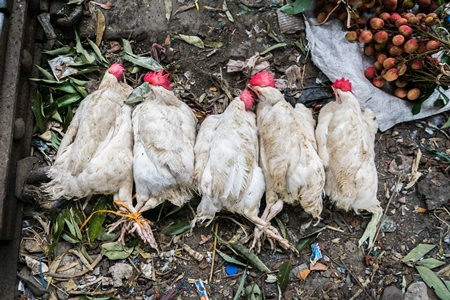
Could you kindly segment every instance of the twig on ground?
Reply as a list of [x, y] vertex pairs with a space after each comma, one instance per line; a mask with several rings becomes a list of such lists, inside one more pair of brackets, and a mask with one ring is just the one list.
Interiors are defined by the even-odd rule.
[[215, 233], [213, 245], [212, 259], [211, 266], [209, 281], [210, 283], [212, 280], [214, 265], [216, 250], [217, 240], [218, 228], [218, 224], [216, 221], [215, 226]]

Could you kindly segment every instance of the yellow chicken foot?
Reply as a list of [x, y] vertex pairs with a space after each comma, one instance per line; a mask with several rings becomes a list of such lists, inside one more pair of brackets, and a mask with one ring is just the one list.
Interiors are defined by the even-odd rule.
[[266, 222], [270, 222], [283, 208], [283, 204], [284, 204], [282, 200], [279, 200], [275, 202], [268, 202], [263, 214], [261, 217], [262, 220]]
[[372, 218], [371, 219], [367, 226], [365, 231], [363, 235], [360, 239], [359, 242], [359, 246], [361, 246], [368, 238], [368, 248], [372, 247], [377, 230], [377, 226], [383, 214], [380, 206], [379, 211], [373, 212]]

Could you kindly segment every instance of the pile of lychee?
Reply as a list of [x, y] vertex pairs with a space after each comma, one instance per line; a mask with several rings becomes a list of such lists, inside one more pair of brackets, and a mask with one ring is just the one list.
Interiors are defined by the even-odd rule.
[[[364, 51], [365, 55], [376, 58], [375, 62], [365, 70], [365, 76], [377, 87], [389, 86], [396, 97], [411, 100], [416, 100], [425, 93], [427, 83], [433, 83], [440, 72], [439, 61], [431, 56], [444, 49], [450, 49], [450, 44], [439, 36], [434, 29], [440, 20], [437, 14], [432, 11], [440, 5], [430, 0], [407, 0], [403, 1], [391, 0], [377, 1], [383, 3], [372, 10], [377, 13], [368, 19], [361, 16], [363, 11], [374, 6], [374, 1], [358, 1], [361, 5], [356, 4], [354, 10], [334, 0], [329, 0], [320, 8], [316, 6], [317, 22], [324, 22], [330, 15], [331, 7], [336, 8], [332, 13], [337, 13], [338, 18], [342, 20], [348, 29], [346, 39], [351, 42], [356, 41], [364, 43]], [[407, 11], [417, 4], [420, 10], [415, 14]], [[322, 2], [317, 0], [316, 4]], [[347, 1], [349, 5], [351, 1]]]

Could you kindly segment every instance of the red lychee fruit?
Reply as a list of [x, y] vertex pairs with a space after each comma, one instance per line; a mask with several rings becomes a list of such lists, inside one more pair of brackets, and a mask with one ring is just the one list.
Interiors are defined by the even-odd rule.
[[383, 64], [377, 61], [375, 61], [373, 65], [377, 71], [382, 71], [384, 69]]
[[397, 80], [399, 76], [397, 68], [392, 68], [388, 70], [387, 71], [383, 76], [383, 80], [384, 79], [389, 82], [391, 82]]
[[407, 95], [407, 90], [403, 88], [398, 88], [394, 90], [394, 95], [399, 98], [405, 98]]
[[370, 19], [369, 23], [372, 29], [378, 30], [382, 28], [383, 28], [384, 24], [384, 20], [380, 18], [376, 17], [374, 17]]
[[405, 74], [408, 68], [406, 64], [401, 65], [398, 69], [398, 75], [401, 76]]
[[431, 51], [439, 49], [440, 45], [440, 42], [435, 40], [432, 40], [428, 41], [426, 45], [426, 49], [429, 51]]
[[388, 19], [389, 22], [393, 24], [395, 24], [396, 20], [401, 19], [399, 18], [403, 18], [399, 15], [401, 14], [396, 13], [392, 13]]
[[414, 38], [412, 38], [405, 42], [403, 49], [404, 48], [405, 53], [412, 53], [417, 51], [419, 47], [417, 40]]
[[376, 51], [373, 46], [369, 45], [366, 45], [364, 48], [364, 54], [369, 57], [375, 55]]
[[416, 60], [415, 60], [411, 62], [410, 67], [413, 70], [418, 70], [422, 69], [424, 65], [424, 61], [420, 59]]
[[387, 32], [383, 30], [376, 32], [373, 36], [373, 40], [374, 40], [378, 43], [384, 43], [388, 41], [389, 37]]
[[369, 30], [363, 30], [360, 34], [358, 38], [359, 42], [364, 43], [368, 43], [372, 41], [373, 37], [373, 35], [371, 31]]
[[407, 94], [407, 99], [412, 101], [416, 100], [420, 97], [421, 93], [420, 89], [416, 88], [413, 88], [409, 90]]
[[385, 59], [383, 63], [383, 67], [386, 69], [390, 69], [394, 67], [395, 65], [395, 58], [391, 57], [390, 57], [386, 59]]
[[382, 12], [378, 17], [384, 21], [387, 22], [389, 19], [391, 15], [389, 14], [391, 13], [386, 12]]
[[403, 88], [407, 86], [408, 83], [409, 82], [403, 79], [400, 78], [395, 81], [395, 85], [400, 88]]
[[381, 63], [381, 64], [383, 63], [386, 58], [387, 60], [387, 55], [383, 53], [381, 53], [377, 55], [377, 62]]
[[392, 38], [392, 41], [393, 45], [398, 46], [402, 45], [404, 43], [405, 39], [404, 35], [398, 34], [396, 35]]
[[411, 16], [413, 17], [408, 18], [408, 24], [411, 25], [419, 25], [420, 23], [419, 17], [418, 19], [416, 16]]
[[409, 24], [408, 23], [408, 22], [406, 18], [399, 18], [401, 19], [397, 19], [395, 22], [395, 25], [397, 28], [403, 25]]
[[383, 87], [385, 83], [385, 80], [382, 78], [374, 78], [372, 82], [374, 86], [378, 87], [379, 88]]
[[366, 78], [370, 79], [374, 78], [376, 74], [376, 70], [375, 67], [371, 66], [369, 66], [365, 69], [364, 73], [366, 77]]
[[416, 4], [417, 3], [419, 7], [424, 8], [428, 7], [431, 3], [431, 0], [416, 0]]
[[404, 51], [402, 47], [401, 46], [397, 46], [393, 45], [394, 46], [390, 47], [388, 51], [390, 55], [394, 57], [402, 55]]
[[406, 25], [403, 25], [398, 28], [399, 33], [406, 37], [408, 37], [412, 34], [412, 30], [410, 26]]

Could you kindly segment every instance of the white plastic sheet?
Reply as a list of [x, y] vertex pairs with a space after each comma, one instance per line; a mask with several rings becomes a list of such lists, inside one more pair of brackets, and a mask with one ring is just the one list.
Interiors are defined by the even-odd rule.
[[[375, 58], [366, 57], [363, 52], [363, 44], [359, 43], [350, 43], [345, 38], [346, 31], [343, 30], [342, 22], [336, 19], [327, 21], [325, 24], [319, 26], [314, 18], [309, 18], [305, 21], [306, 29], [306, 33], [309, 44], [310, 53], [312, 60], [315, 64], [332, 82], [343, 77], [351, 81], [354, 94], [359, 100], [362, 107], [367, 107], [374, 111], [377, 117], [380, 131], [385, 131], [399, 123], [419, 119], [440, 113], [450, 109], [450, 103], [442, 108], [438, 108], [434, 107], [435, 100], [440, 96], [436, 90], [423, 104], [420, 113], [416, 115], [412, 114], [413, 101], [403, 100], [391, 95], [376, 87], [364, 76], [364, 71], [367, 66], [372, 65]], [[445, 94], [450, 97], [450, 89]]]

